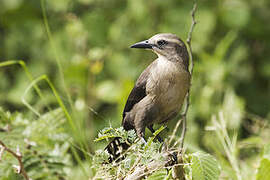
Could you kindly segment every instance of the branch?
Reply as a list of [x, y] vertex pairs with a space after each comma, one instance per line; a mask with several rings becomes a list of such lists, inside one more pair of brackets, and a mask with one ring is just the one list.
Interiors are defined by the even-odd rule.
[[[173, 147], [180, 143], [178, 153], [182, 153], [183, 145], [186, 132], [186, 123], [187, 115], [190, 103], [190, 94], [191, 84], [190, 86], [187, 93], [186, 100], [186, 105], [184, 109], [184, 111], [181, 117], [178, 121], [175, 127], [168, 143], [169, 146], [175, 137], [176, 133], [178, 129], [182, 122], [182, 131], [180, 139], [174, 143]], [[197, 8], [197, 4], [196, 0], [194, 2], [193, 8], [191, 12], [192, 22], [188, 35], [187, 42], [187, 46], [189, 50], [190, 64], [191, 64], [190, 69], [190, 73], [192, 79], [192, 77], [194, 64], [193, 59], [191, 42], [192, 38], [192, 34], [195, 26], [197, 23], [197, 22], [195, 19], [195, 15]]]
[[16, 153], [10, 149], [0, 140], [0, 160], [2, 155], [3, 154], [5, 150], [6, 151], [13, 155], [18, 161], [19, 162], [19, 166], [15, 165], [13, 165], [13, 166], [16, 170], [17, 173], [23, 175], [23, 177], [27, 180], [29, 180], [30, 179], [27, 174], [24, 168], [24, 166], [22, 162], [22, 156], [19, 150], [19, 148], [17, 148], [17, 152]]
[[171, 151], [166, 151], [162, 153], [162, 155], [163, 159], [153, 161], [148, 163], [148, 164], [141, 166], [137, 166], [137, 164], [135, 164], [136, 166], [135, 168], [133, 167], [131, 172], [127, 176], [122, 179], [127, 180], [141, 180], [157, 171], [165, 168], [168, 169], [172, 168], [176, 166], [181, 166], [185, 165], [183, 163], [179, 164], [176, 163], [173, 155], [175, 151], [173, 150]]
[[[186, 105], [183, 112], [182, 117], [178, 122], [174, 130], [173, 135], [170, 140], [169, 142], [171, 142], [172, 139], [181, 123], [182, 123], [182, 130], [181, 137], [177, 140], [173, 146], [175, 146], [179, 143], [180, 143], [178, 149], [177, 158], [178, 164], [182, 162], [184, 158], [183, 159], [184, 153], [184, 148], [183, 150], [184, 141], [186, 133], [187, 126], [186, 124], [187, 114], [189, 109], [190, 101], [190, 95], [191, 83], [187, 93], [186, 100]], [[192, 22], [188, 35], [187, 42], [187, 46], [189, 50], [190, 64], [191, 64], [190, 69], [191, 80], [192, 80], [193, 70], [194, 64], [193, 59], [191, 42], [192, 38], [192, 34], [195, 26], [197, 23], [195, 19], [195, 15], [197, 8], [197, 3], [195, 0], [194, 3], [193, 8], [191, 12]], [[178, 165], [173, 167], [173, 178], [178, 179], [185, 179], [183, 167]]]
[[[197, 3], [195, 0], [191, 14], [192, 18], [192, 22], [189, 33], [188, 34], [187, 43], [189, 51], [190, 63], [191, 64], [190, 71], [191, 79], [192, 79], [194, 63], [193, 61], [192, 48], [191, 44], [192, 36], [193, 31], [195, 26], [197, 23], [197, 21], [195, 19], [195, 15], [197, 8]], [[181, 134], [179, 150], [181, 150], [177, 153], [180, 153], [182, 151], [184, 143], [184, 141], [186, 133], [186, 129], [187, 125], [186, 124], [187, 114], [189, 109], [190, 101], [190, 94], [191, 84], [190, 86], [187, 95], [186, 100], [186, 104], [183, 115], [182, 120], [183, 120], [182, 127], [182, 134]]]

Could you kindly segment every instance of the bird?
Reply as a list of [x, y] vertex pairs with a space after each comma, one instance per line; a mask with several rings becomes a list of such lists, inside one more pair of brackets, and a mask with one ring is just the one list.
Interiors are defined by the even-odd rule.
[[[157, 58], [141, 73], [129, 95], [124, 108], [122, 116], [122, 126], [126, 131], [134, 129], [138, 137], [142, 139], [145, 143], [145, 129], [148, 128], [153, 133], [155, 132], [153, 128], [153, 124], [163, 124], [176, 117], [180, 111], [185, 98], [190, 87], [191, 76], [189, 70], [189, 56], [187, 48], [185, 44], [177, 35], [169, 33], [161, 33], [155, 35], [148, 39], [134, 44], [129, 47], [133, 48], [146, 49], [150, 50], [156, 54]], [[110, 161], [117, 159], [123, 150], [125, 150], [130, 146], [126, 143], [121, 141], [121, 137], [116, 137], [105, 148], [111, 156]], [[159, 136], [157, 140], [162, 141], [162, 140]]]

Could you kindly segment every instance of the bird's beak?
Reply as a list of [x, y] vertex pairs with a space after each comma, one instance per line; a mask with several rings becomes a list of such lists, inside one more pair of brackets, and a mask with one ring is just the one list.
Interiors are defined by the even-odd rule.
[[153, 44], [151, 44], [147, 41], [149, 40], [144, 40], [146, 41], [143, 41], [136, 43], [129, 47], [132, 48], [137, 48], [152, 49], [153, 48]]

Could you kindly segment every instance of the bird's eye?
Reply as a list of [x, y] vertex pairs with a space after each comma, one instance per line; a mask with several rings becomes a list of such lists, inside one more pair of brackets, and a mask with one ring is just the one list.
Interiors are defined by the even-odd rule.
[[164, 46], [163, 45], [167, 44], [167, 41], [163, 40], [161, 40], [156, 43], [160, 46]]

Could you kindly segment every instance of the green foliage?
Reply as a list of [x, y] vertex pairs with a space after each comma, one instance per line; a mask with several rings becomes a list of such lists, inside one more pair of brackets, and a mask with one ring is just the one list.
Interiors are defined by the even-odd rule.
[[[167, 180], [171, 179], [171, 174], [169, 174], [168, 175], [168, 170], [164, 169], [162, 169], [160, 170], [156, 172], [155, 172], [146, 179], [149, 180], [165, 180], [169, 179]], [[169, 172], [170, 173], [171, 173], [171, 169]]]
[[98, 138], [95, 139], [95, 143], [96, 142], [106, 139], [107, 141], [109, 138], [120, 137], [122, 141], [132, 143], [134, 142], [136, 138], [136, 134], [134, 130], [126, 131], [125, 131], [123, 127], [122, 127], [115, 129], [111, 127], [109, 128], [105, 128], [98, 133]]
[[258, 172], [256, 178], [258, 180], [266, 180], [270, 179], [270, 173], [269, 175], [270, 169], [270, 160], [265, 158], [263, 158], [260, 163], [260, 168], [259, 166]]
[[[94, 159], [92, 169], [96, 172], [95, 179], [115, 179], [120, 178], [127, 177], [134, 173], [141, 168], [145, 174], [144, 176], [149, 180], [168, 179], [172, 179], [172, 166], [165, 166], [168, 164], [168, 160], [165, 154], [170, 152], [169, 150], [165, 151], [161, 149], [162, 144], [156, 142], [152, 139], [160, 132], [165, 128], [161, 127], [160, 129], [155, 132], [153, 136], [148, 139], [147, 144], [142, 144], [142, 141], [136, 141], [132, 143], [130, 148], [123, 155], [124, 159], [120, 161], [115, 160], [112, 164], [107, 162], [109, 156], [108, 152], [101, 150], [97, 151], [93, 158]], [[195, 180], [197, 179], [214, 180], [219, 178], [221, 169], [220, 166], [215, 158], [209, 154], [202, 152], [197, 152], [195, 153], [187, 153], [184, 157], [184, 163], [182, 167], [184, 167], [188, 177], [189, 176]], [[104, 139], [103, 137], [109, 138], [110, 137], [120, 137], [126, 140], [127, 134], [132, 133], [131, 140], [135, 136], [134, 132], [130, 131], [127, 132], [121, 128], [116, 129], [112, 128], [106, 128], [100, 132], [99, 135], [98, 141]], [[152, 169], [150, 164], [156, 162], [156, 168]]]
[[191, 157], [191, 163], [192, 179], [197, 180], [215, 180], [219, 179], [220, 173], [220, 169], [221, 169], [217, 161], [214, 157], [209, 154], [208, 154], [201, 152], [197, 152], [190, 155]]
[[165, 129], [164, 125], [163, 127], [162, 125], [159, 129], [154, 132], [152, 137], [150, 137], [144, 149], [145, 152], [153, 142], [154, 138], [156, 138], [156, 137], [159, 133]]
[[[22, 114], [18, 113], [11, 114], [10, 112], [6, 112], [2, 109], [0, 109], [0, 123], [3, 128], [0, 133], [0, 139], [4, 142], [7, 147], [15, 152], [18, 147], [23, 157], [22, 161], [25, 169], [30, 177], [33, 179], [57, 179], [66, 178], [72, 164], [70, 156], [68, 152], [70, 146], [68, 142], [69, 138], [64, 129], [63, 126], [66, 120], [61, 109], [56, 109], [43, 115], [39, 119], [32, 120], [25, 118]], [[4, 151], [0, 166], [1, 179], [17, 179], [20, 175], [16, 175], [15, 171], [12, 171], [12, 165], [18, 165], [17, 160], [7, 152]]]
[[[125, 132], [121, 129], [109, 128], [107, 134], [101, 131], [102, 137], [97, 134], [105, 127], [119, 127], [123, 107], [136, 78], [155, 56], [146, 51], [138, 51], [127, 49], [131, 44], [149, 37], [159, 32], [168, 32], [175, 33], [185, 41], [191, 20], [190, 13], [193, 1], [170, 1], [158, 0], [154, 1], [132, 0], [81, 0], [75, 1], [0, 0], [0, 8], [0, 140], [4, 141], [8, 147], [15, 151], [19, 144], [30, 178], [46, 176], [50, 179], [57, 177], [63, 177], [71, 179], [91, 179], [98, 172], [103, 172], [96, 154], [93, 158], [97, 168], [92, 168], [93, 172], [89, 172], [89, 166], [96, 166], [91, 157], [98, 150], [102, 160], [107, 156], [103, 151], [106, 141], [94, 143], [94, 139], [101, 140], [117, 136], [135, 138], [134, 132]], [[269, 91], [270, 69], [269, 2], [265, 0], [252, 1], [238, 0], [214, 1], [198, 1], [198, 9], [196, 16], [198, 23], [194, 30], [192, 42], [195, 67], [192, 81], [191, 100], [187, 123], [188, 127], [185, 143], [189, 157], [194, 152], [203, 151], [215, 156], [221, 167], [221, 179], [256, 179], [267, 178], [269, 158], [260, 154], [269, 142], [270, 95]], [[128, 172], [128, 167], [134, 165], [135, 157], [143, 157], [139, 164], [143, 164], [154, 155], [160, 158], [159, 150], [160, 144], [151, 141], [155, 136], [150, 136], [147, 148], [138, 142], [134, 144], [133, 156], [127, 152], [128, 161], [120, 166], [120, 175]], [[19, 179], [21, 176], [14, 173], [11, 167], [19, 162], [5, 152], [0, 165], [0, 175], [7, 179]], [[172, 178], [164, 169], [160, 169], [147, 178]], [[103, 169], [104, 173], [117, 174], [116, 164]], [[176, 121], [172, 121], [166, 134], [170, 135], [175, 126]], [[181, 130], [176, 132], [175, 141], [180, 137]], [[27, 149], [29, 142], [36, 144]], [[254, 164], [259, 166], [257, 173]], [[219, 112], [223, 113], [221, 122]], [[166, 133], [162, 130], [161, 137]], [[213, 118], [217, 123], [213, 124]]]
[[259, 180], [266, 180], [270, 179], [270, 144], [266, 145], [265, 145], [263, 154], [261, 160], [260, 165], [257, 172], [256, 179]]
[[[93, 158], [93, 164], [92, 169], [95, 173], [94, 178], [99, 179], [99, 178], [104, 179], [115, 179], [127, 176], [133, 172], [136, 168], [147, 165], [153, 161], [165, 161], [164, 157], [160, 151], [161, 144], [157, 142], [154, 142], [150, 137], [146, 146], [141, 140], [134, 141], [136, 137], [134, 130], [126, 131], [122, 128], [116, 128], [118, 129], [110, 128], [106, 128], [99, 133], [99, 138], [95, 141], [98, 141], [112, 137], [121, 137], [122, 141], [128, 142], [131, 146], [123, 153], [122, 158], [124, 155], [124, 159], [120, 161], [116, 161], [113, 163], [108, 163], [108, 159], [109, 155], [107, 151], [101, 150], [97, 150]], [[159, 172], [162, 168], [155, 171]], [[157, 132], [161, 131], [162, 127], [160, 130], [156, 131]], [[150, 143], [151, 140], [151, 145]]]

